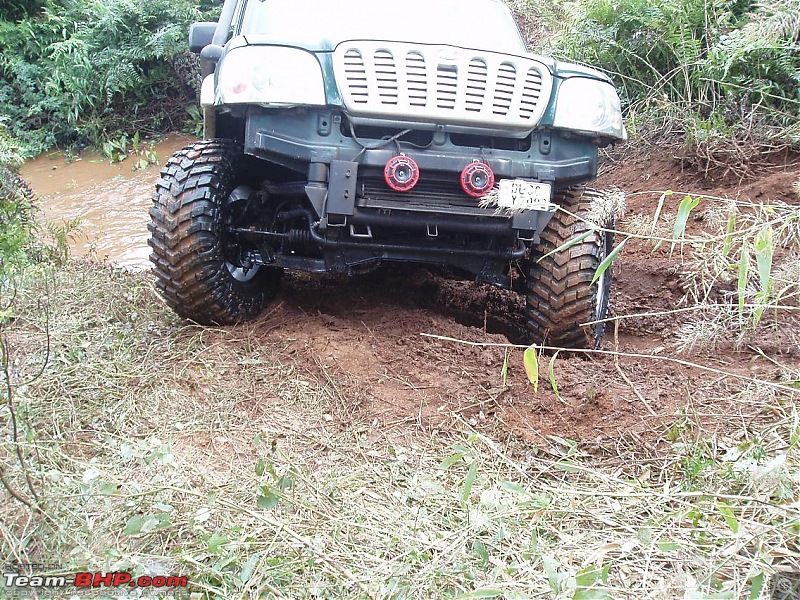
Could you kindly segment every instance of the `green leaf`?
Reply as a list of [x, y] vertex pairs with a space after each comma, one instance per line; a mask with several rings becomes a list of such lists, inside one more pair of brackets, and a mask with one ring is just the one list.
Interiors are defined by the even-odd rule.
[[759, 573], [751, 578], [751, 591], [749, 596], [750, 600], [758, 600], [761, 596], [764, 587], [765, 577], [763, 572], [759, 572]]
[[489, 555], [484, 543], [480, 540], [476, 540], [473, 544], [472, 549], [474, 553], [480, 560], [482, 565], [488, 564], [489, 560]]
[[257, 498], [257, 506], [262, 509], [266, 510], [270, 510], [276, 506], [279, 499], [278, 495], [273, 492], [270, 486], [266, 485], [261, 487], [259, 496]]
[[[171, 519], [169, 515], [165, 513], [161, 513], [151, 518], [155, 521], [153, 529], [160, 530], [166, 529], [172, 526]], [[146, 531], [146, 527], [142, 529]]]
[[[759, 277], [760, 289], [757, 299], [757, 304], [766, 304], [769, 300], [771, 285], [771, 272], [774, 249], [772, 228], [766, 225], [757, 235], [754, 241], [754, 248], [756, 255], [756, 260]], [[756, 311], [755, 323], [757, 324], [763, 313], [763, 307], [759, 307]]]
[[213, 553], [218, 554], [221, 547], [226, 544], [230, 541], [227, 537], [221, 534], [217, 533], [213, 533], [207, 541], [209, 551]]
[[578, 443], [572, 440], [569, 440], [560, 436], [555, 435], [551, 435], [546, 436], [561, 445], [569, 449], [570, 450], [574, 450], [577, 444]]
[[236, 579], [237, 579], [240, 586], [244, 586], [251, 578], [257, 564], [261, 558], [261, 554], [252, 554], [242, 566], [242, 568]]
[[659, 540], [656, 545], [659, 550], [663, 552], [672, 552], [681, 550], [681, 545], [675, 542], [667, 540]]
[[746, 240], [743, 240], [742, 245], [739, 263], [737, 287], [738, 299], [739, 316], [742, 317], [744, 312], [745, 296], [748, 277], [749, 265], [749, 248]]
[[597, 228], [592, 228], [573, 238], [572, 238], [563, 244], [539, 258], [537, 259], [537, 263], [554, 254], [560, 253], [581, 242], [597, 231]]
[[495, 598], [503, 595], [504, 591], [498, 588], [484, 587], [468, 592], [459, 595], [454, 598], [458, 600], [463, 599]]
[[255, 471], [256, 475], [260, 477], [264, 474], [265, 470], [266, 467], [265, 462], [263, 459], [259, 459], [256, 464], [255, 467]]
[[292, 488], [294, 485], [294, 480], [292, 476], [287, 475], [283, 475], [279, 477], [275, 485], [281, 491], [285, 491]]
[[601, 569], [594, 566], [589, 566], [579, 571], [576, 575], [576, 585], [580, 587], [590, 587], [599, 581], [602, 573]]
[[557, 350], [549, 361], [549, 367], [548, 369], [551, 386], [557, 398], [561, 399], [561, 398], [556, 381], [554, 371], [555, 361], [557, 357], [559, 352]]
[[611, 597], [608, 590], [599, 586], [605, 582], [605, 570], [594, 566], [580, 570], [576, 576], [576, 582], [577, 588], [573, 596], [573, 600], [605, 600]]
[[721, 503], [717, 506], [719, 511], [723, 516], [727, 524], [733, 533], [737, 534], [739, 530], [739, 523], [735, 516], [733, 512], [727, 505]]
[[533, 386], [534, 390], [534, 393], [538, 393], [539, 371], [539, 367], [537, 349], [535, 346], [531, 346], [526, 348], [523, 354], [523, 362], [526, 373], [529, 380]]
[[584, 588], [578, 587], [573, 596], [573, 600], [606, 600], [612, 598], [608, 589], [604, 588]]
[[519, 484], [512, 482], [504, 481], [499, 484], [501, 488], [522, 495], [527, 495], [528, 493], [527, 489], [523, 486]]
[[556, 469], [565, 472], [573, 473], [581, 471], [580, 467], [573, 462], [565, 460], [561, 460], [553, 465]]
[[558, 594], [560, 590], [562, 578], [557, 569], [558, 565], [555, 559], [549, 556], [543, 556], [542, 559], [543, 566], [548, 579], [548, 582], [553, 593]]
[[471, 464], [467, 474], [462, 485], [461, 499], [465, 504], [469, 502], [471, 491], [477, 475], [478, 462], [475, 459]]
[[111, 495], [119, 493], [119, 488], [117, 484], [108, 482], [105, 482], [99, 485], [98, 492], [100, 494], [107, 495]]
[[123, 535], [136, 535], [142, 532], [143, 528], [150, 518], [149, 516], [143, 515], [133, 515], [127, 522], [123, 531]]
[[464, 458], [465, 454], [459, 452], [451, 455], [440, 462], [438, 468], [442, 470], [446, 470]]
[[135, 515], [128, 520], [123, 531], [123, 535], [135, 535], [168, 528], [172, 525], [169, 515], [164, 513], [156, 515]]
[[[685, 235], [685, 231], [689, 216], [692, 210], [697, 207], [701, 200], [701, 197], [694, 197], [687, 195], [680, 203], [673, 231], [673, 239], [682, 239]], [[675, 242], [672, 242], [672, 248], [674, 251]]]
[[599, 265], [593, 277], [590, 285], [593, 285], [604, 273], [609, 267], [617, 256], [622, 250], [626, 243], [631, 237], [627, 237], [615, 247], [612, 250]]
[[736, 220], [736, 213], [731, 211], [728, 221], [726, 231], [726, 236], [724, 240], [722, 252], [723, 256], [727, 256], [730, 252], [732, 245], [733, 238], [733, 234], [735, 230]]

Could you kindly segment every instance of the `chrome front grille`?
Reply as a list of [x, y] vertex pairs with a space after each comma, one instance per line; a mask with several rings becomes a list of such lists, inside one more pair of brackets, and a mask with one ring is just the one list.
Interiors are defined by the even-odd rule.
[[367, 118], [383, 117], [409, 121], [441, 123], [516, 131], [529, 131], [537, 125], [547, 107], [552, 87], [552, 77], [546, 67], [535, 59], [443, 46], [434, 46], [368, 41], [354, 41], [340, 44], [334, 54], [334, 71], [340, 93], [351, 116]]

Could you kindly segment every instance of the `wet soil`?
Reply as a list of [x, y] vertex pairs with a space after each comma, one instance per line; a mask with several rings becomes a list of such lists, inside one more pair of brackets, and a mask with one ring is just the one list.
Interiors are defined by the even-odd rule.
[[[500, 437], [524, 438], [538, 443], [550, 436], [614, 445], [658, 446], [675, 422], [677, 414], [690, 408], [722, 419], [739, 411], [734, 394], [747, 386], [746, 379], [755, 376], [771, 382], [778, 376], [776, 365], [754, 350], [756, 346], [792, 369], [800, 366], [800, 320], [791, 315], [763, 326], [737, 346], [731, 341], [678, 353], [677, 332], [688, 316], [656, 315], [625, 319], [609, 329], [603, 349], [625, 353], [619, 357], [607, 355], [543, 357], [537, 390], [529, 382], [522, 364], [522, 350], [491, 345], [522, 342], [523, 300], [518, 294], [459, 280], [447, 270], [405, 265], [386, 265], [367, 275], [350, 279], [289, 273], [278, 297], [257, 321], [238, 327], [253, 330], [286, 362], [294, 365], [304, 376], [332, 390], [332, 419], [347, 424], [362, 422], [369, 437], [413, 426], [436, 432], [461, 421]], [[77, 252], [93, 246], [98, 257], [129, 265], [146, 261], [147, 207], [157, 169], [131, 174], [125, 164], [114, 171], [90, 160], [65, 165], [44, 157], [22, 170], [44, 201], [45, 215], [56, 219], [71, 215], [86, 217], [88, 240]], [[790, 186], [800, 177], [799, 167], [784, 165], [746, 184], [708, 182], [700, 174], [686, 172], [676, 160], [666, 154], [607, 162], [597, 186], [619, 185], [629, 194], [627, 220], [641, 214], [652, 219], [661, 190], [699, 191], [712, 196], [800, 203]], [[688, 305], [680, 279], [680, 253], [652, 252], [652, 244], [632, 241], [615, 262], [611, 315], [661, 311]], [[210, 330], [208, 340], [226, 343], [238, 338], [236, 328]], [[173, 138], [157, 149], [163, 161], [167, 149], [182, 145], [183, 140]], [[681, 194], [667, 199], [665, 211], [677, 209]], [[706, 371], [674, 360], [702, 365]], [[697, 409], [705, 404], [713, 405], [713, 411]], [[718, 370], [744, 378], [725, 377]], [[507, 381], [500, 376], [506, 363]]]

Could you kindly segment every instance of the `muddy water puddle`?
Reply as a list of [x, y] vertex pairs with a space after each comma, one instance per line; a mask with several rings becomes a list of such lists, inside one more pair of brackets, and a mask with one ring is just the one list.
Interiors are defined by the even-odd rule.
[[73, 257], [91, 257], [134, 269], [149, 268], [148, 225], [153, 186], [160, 169], [172, 153], [195, 139], [188, 136], [174, 134], [156, 143], [155, 150], [159, 163], [139, 170], [132, 169], [135, 160], [133, 156], [119, 163], [111, 164], [108, 159], [98, 153], [86, 152], [69, 162], [61, 152], [44, 154], [22, 166], [21, 174], [35, 192], [45, 222], [57, 225], [73, 222], [78, 222], [78, 229], [70, 235], [70, 250]]

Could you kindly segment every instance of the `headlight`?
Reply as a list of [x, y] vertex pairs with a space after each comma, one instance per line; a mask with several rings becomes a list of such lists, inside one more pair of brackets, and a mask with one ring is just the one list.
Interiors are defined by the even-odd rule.
[[559, 89], [553, 127], [579, 131], [588, 134], [605, 136], [625, 140], [627, 136], [622, 120], [620, 100], [614, 88], [607, 83], [592, 79], [575, 77], [564, 80]]
[[246, 103], [287, 106], [300, 105], [313, 105], [322, 106], [326, 104], [322, 71], [314, 54], [294, 48], [245, 46], [232, 50], [224, 56], [218, 69], [215, 105]]

